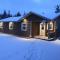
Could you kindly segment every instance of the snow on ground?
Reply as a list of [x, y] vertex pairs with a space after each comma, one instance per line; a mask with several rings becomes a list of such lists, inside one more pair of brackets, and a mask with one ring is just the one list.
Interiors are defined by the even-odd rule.
[[21, 38], [6, 34], [1, 34], [0, 32], [0, 60], [60, 60], [60, 40], [56, 39], [58, 40], [52, 41], [46, 41], [38, 39], [34, 39], [30, 38], [32, 39]]

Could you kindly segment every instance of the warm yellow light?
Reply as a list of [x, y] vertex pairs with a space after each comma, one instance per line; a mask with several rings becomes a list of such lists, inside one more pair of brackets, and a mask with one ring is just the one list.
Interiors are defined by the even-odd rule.
[[24, 22], [27, 23], [27, 19], [24, 19]]

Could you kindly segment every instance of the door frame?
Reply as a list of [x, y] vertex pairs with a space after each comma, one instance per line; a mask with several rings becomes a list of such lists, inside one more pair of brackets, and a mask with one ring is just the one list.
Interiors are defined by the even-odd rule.
[[[41, 22], [39, 28], [40, 29], [39, 32], [40, 30], [39, 35], [41, 36], [45, 36], [46, 34], [46, 26], [45, 22]], [[43, 26], [42, 27], [42, 25], [43, 25]]]

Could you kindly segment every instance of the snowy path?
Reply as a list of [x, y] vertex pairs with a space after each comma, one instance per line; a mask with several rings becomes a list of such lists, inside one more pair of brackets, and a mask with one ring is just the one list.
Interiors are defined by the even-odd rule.
[[38, 40], [33, 39], [29, 39], [21, 38], [9, 35], [5, 34], [1, 34], [0, 32], [0, 60], [60, 60], [60, 41], [59, 40], [53, 41], [44, 41], [37, 39]]

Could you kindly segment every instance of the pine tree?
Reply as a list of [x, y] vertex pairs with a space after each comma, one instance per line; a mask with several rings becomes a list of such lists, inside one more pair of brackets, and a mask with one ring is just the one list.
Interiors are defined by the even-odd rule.
[[1, 17], [2, 18], [6, 18], [7, 17], [7, 13], [5, 9]]
[[60, 6], [58, 4], [56, 7], [55, 13], [60, 13]]
[[12, 17], [12, 13], [11, 15], [10, 11], [8, 11], [7, 17]]
[[21, 16], [20, 12], [18, 12], [14, 15], [17, 16]]

